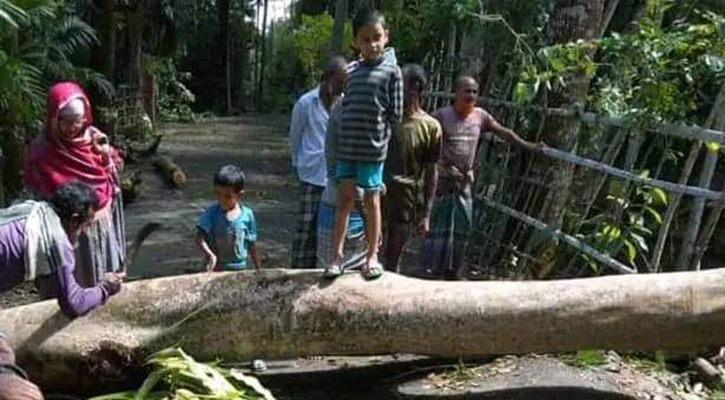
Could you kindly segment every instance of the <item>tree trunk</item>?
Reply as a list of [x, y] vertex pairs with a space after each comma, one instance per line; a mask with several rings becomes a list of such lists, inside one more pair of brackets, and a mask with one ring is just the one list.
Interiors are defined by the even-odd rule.
[[97, 388], [132, 375], [149, 353], [174, 344], [201, 360], [239, 360], [251, 357], [283, 358], [315, 354], [348, 355], [411, 353], [446, 357], [569, 351], [594, 348], [618, 350], [692, 349], [721, 344], [725, 325], [725, 269], [703, 272], [635, 275], [539, 282], [446, 282], [418, 280], [389, 273], [376, 282], [365, 282], [356, 274], [348, 274], [331, 283], [321, 280], [319, 271], [263, 270], [258, 272], [199, 274], [140, 281], [124, 285], [123, 291], [102, 307], [72, 322], [64, 317], [53, 300], [0, 311], [0, 332], [6, 333], [20, 363], [45, 390]]
[[[259, 85], [258, 86], [260, 71], [260, 53], [261, 43], [260, 34], [256, 34], [254, 37], [254, 66], [253, 75], [252, 86], [254, 93], [254, 107], [256, 108], [258, 105], [258, 99], [259, 95], [258, 91]], [[255, 10], [255, 22], [254, 29], [256, 33], [259, 30], [261, 18], [261, 14], [262, 0], [257, 0]]]
[[229, 26], [230, 0], [219, 0], [217, 3], [217, 7], [219, 26], [220, 31], [219, 38], [220, 59], [222, 60], [225, 80], [226, 115], [232, 115], [232, 100], [231, 96], [232, 88], [230, 62], [230, 41]]
[[[556, 44], [596, 38], [602, 19], [604, 0], [567, 0], [559, 2], [552, 16], [551, 29], [553, 33], [552, 42]], [[554, 229], [560, 228], [569, 198], [569, 194], [574, 172], [574, 166], [568, 162], [544, 160], [540, 166], [542, 171], [551, 170], [549, 185], [550, 189], [546, 194], [539, 212], [539, 219]], [[570, 151], [580, 131], [581, 124], [577, 119], [549, 116], [543, 140], [548, 144], [561, 150]], [[551, 100], [548, 106], [553, 108], [579, 106], [584, 107], [590, 79], [580, 72], [567, 78], [566, 87], [550, 95]], [[552, 266], [557, 244], [551, 241], [546, 241], [534, 252], [544, 265]], [[544, 268], [539, 274], [549, 275], [549, 268]], [[534, 247], [531, 240], [526, 246], [527, 250]]]
[[126, 82], [134, 91], [134, 93], [138, 94], [142, 84], [142, 53], [143, 33], [146, 5], [146, 0], [141, 0], [136, 3], [136, 7], [127, 14], [127, 28], [129, 56]]
[[157, 170], [161, 173], [165, 181], [172, 185], [175, 188], [179, 188], [185, 184], [187, 179], [185, 174], [181, 168], [169, 157], [165, 156], [159, 156], [154, 159], [153, 164]]
[[99, 22], [96, 28], [100, 41], [100, 43], [94, 48], [92, 58], [92, 63], [97, 71], [102, 72], [108, 79], [113, 79], [115, 71], [116, 28], [115, 15], [114, 17], [115, 7], [115, 0], [102, 0], [100, 11]]
[[335, 18], [332, 32], [330, 48], [330, 56], [342, 54], [342, 46], [344, 38], [344, 28], [347, 17], [348, 5], [348, 0], [337, 0], [335, 8]]
[[249, 61], [249, 50], [248, 43], [249, 39], [246, 35], [244, 29], [242, 29], [242, 35], [239, 41], [238, 49], [240, 49], [240, 54], [238, 82], [239, 85], [238, 90], [238, 102], [237, 107], [240, 113], [246, 112], [247, 92], [247, 86], [246, 81], [248, 73]]
[[264, 12], [262, 24], [261, 39], [261, 45], [260, 68], [258, 82], [258, 94], [257, 103], [256, 107], [259, 112], [262, 109], [264, 101], [264, 79], [265, 75], [266, 55], [266, 34], [268, 18], [268, 7], [270, 0], [264, 0]]

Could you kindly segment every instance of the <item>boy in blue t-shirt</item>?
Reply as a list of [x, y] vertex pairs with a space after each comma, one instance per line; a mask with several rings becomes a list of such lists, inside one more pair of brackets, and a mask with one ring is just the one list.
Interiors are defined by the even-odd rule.
[[241, 169], [233, 165], [228, 165], [221, 168], [214, 176], [214, 188], [217, 199], [217, 203], [209, 207], [200, 217], [197, 223], [198, 232], [196, 238], [197, 244], [207, 258], [206, 271], [211, 272], [218, 270], [236, 271], [246, 269], [250, 257], [255, 268], [259, 270], [259, 266], [255, 244], [257, 237], [257, 232], [255, 220], [252, 210], [241, 203], [244, 193], [245, 176]]

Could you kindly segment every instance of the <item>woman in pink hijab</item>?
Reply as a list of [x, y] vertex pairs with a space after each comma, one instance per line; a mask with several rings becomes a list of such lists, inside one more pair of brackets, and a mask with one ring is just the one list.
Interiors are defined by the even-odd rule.
[[45, 125], [41, 134], [31, 143], [24, 173], [26, 187], [31, 194], [40, 199], [48, 199], [57, 187], [69, 181], [79, 181], [90, 185], [97, 193], [99, 205], [94, 222], [79, 239], [76, 251], [76, 273], [78, 281], [85, 286], [93, 286], [108, 272], [116, 272], [124, 269], [125, 257], [125, 241], [122, 196], [118, 174], [123, 162], [114, 148], [110, 146], [106, 135], [93, 126], [91, 106], [87, 96], [81, 87], [73, 82], [61, 82], [51, 87], [48, 94]]

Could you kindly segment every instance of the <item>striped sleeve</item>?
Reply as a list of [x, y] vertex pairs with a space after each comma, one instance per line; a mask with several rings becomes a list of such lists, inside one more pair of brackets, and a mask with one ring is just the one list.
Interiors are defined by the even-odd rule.
[[404, 102], [403, 85], [403, 81], [401, 69], [395, 65], [394, 71], [391, 75], [388, 85], [388, 91], [390, 98], [390, 102], [388, 112], [388, 118], [391, 124], [396, 125], [402, 123]]

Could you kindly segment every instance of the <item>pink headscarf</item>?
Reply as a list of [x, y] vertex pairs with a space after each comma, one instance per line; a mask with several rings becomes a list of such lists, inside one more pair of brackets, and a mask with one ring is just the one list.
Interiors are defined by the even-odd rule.
[[[82, 88], [74, 82], [63, 82], [54, 85], [49, 91], [47, 100], [46, 119], [43, 131], [30, 145], [25, 168], [25, 183], [28, 189], [36, 195], [46, 199], [50, 197], [57, 187], [69, 181], [81, 181], [93, 187], [97, 194], [100, 208], [106, 207], [113, 198], [115, 187], [114, 181], [115, 171], [114, 158], [119, 157], [110, 146], [102, 147], [97, 144], [98, 137], [106, 136], [92, 125], [92, 113], [90, 103]], [[77, 98], [85, 104], [84, 125], [77, 138], [68, 139], [58, 135], [58, 117], [60, 110]]]

